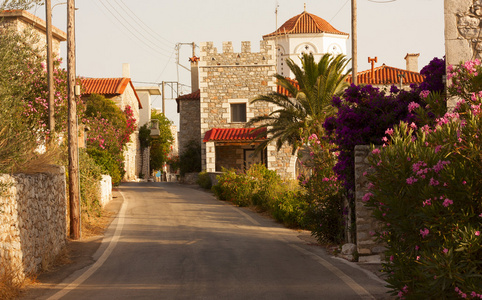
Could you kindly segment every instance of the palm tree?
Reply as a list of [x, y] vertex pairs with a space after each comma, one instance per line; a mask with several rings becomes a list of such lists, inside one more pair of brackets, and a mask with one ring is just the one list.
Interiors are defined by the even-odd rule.
[[277, 85], [287, 92], [274, 92], [267, 95], [259, 95], [250, 102], [268, 102], [278, 107], [268, 115], [257, 116], [248, 122], [247, 126], [257, 125], [257, 129], [267, 127], [267, 138], [257, 147], [258, 151], [263, 150], [271, 141], [276, 141], [277, 151], [281, 148], [284, 143], [288, 143], [292, 148], [293, 154], [302, 144], [302, 132], [320, 133], [323, 120], [334, 112], [334, 108], [331, 104], [332, 96], [340, 96], [348, 85], [346, 78], [352, 69], [344, 71], [350, 60], [341, 54], [336, 56], [329, 54], [323, 55], [317, 64], [312, 54], [304, 54], [300, 57], [302, 68], [287, 58], [286, 63], [295, 76], [295, 81], [278, 74], [276, 75]]

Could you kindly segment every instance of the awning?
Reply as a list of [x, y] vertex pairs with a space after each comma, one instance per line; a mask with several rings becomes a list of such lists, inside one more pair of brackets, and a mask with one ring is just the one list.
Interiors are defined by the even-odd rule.
[[[203, 142], [216, 141], [225, 141], [223, 142], [230, 141], [234, 142], [241, 141], [252, 141], [257, 140], [266, 139], [266, 128], [257, 129], [255, 128], [213, 128], [205, 133], [204, 137]], [[261, 135], [261, 137], [257, 137]]]

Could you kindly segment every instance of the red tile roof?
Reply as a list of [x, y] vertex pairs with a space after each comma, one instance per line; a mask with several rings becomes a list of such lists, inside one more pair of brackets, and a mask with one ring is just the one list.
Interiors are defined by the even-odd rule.
[[336, 29], [325, 20], [315, 15], [306, 12], [306, 11], [294, 17], [293, 17], [287, 21], [279, 28], [274, 32], [263, 36], [263, 38], [279, 35], [292, 34], [315, 33], [328, 33], [344, 35], [349, 35]]
[[189, 94], [179, 96], [176, 100], [200, 100], [200, 90], [198, 90], [194, 92]]
[[138, 101], [139, 108], [142, 108], [141, 102], [134, 87], [130, 78], [124, 78], [81, 78], [82, 88], [82, 95], [86, 95], [95, 94], [111, 96], [120, 95], [124, 93], [128, 85], [131, 86]]
[[[357, 78], [358, 84], [386, 85], [396, 84], [400, 84], [400, 79], [398, 75], [400, 74], [404, 75], [403, 80], [403, 84], [411, 84], [415, 83], [418, 84], [423, 82], [424, 76], [419, 73], [396, 68], [387, 66], [384, 63], [382, 66], [374, 68], [372, 75], [372, 70], [368, 70], [357, 73]], [[348, 83], [352, 83], [352, 77], [350, 74], [347, 79]]]
[[[289, 97], [292, 96], [284, 87], [277, 85], [277, 92], [284, 95]], [[286, 79], [292, 84], [298, 88], [299, 90], [299, 85], [297, 81], [289, 78], [287, 77]]]
[[257, 130], [254, 128], [213, 128], [205, 133], [204, 137], [203, 142], [214, 141], [242, 141], [257, 140], [258, 134], [263, 134], [263, 137], [260, 138], [265, 140], [266, 128], [264, 128]]

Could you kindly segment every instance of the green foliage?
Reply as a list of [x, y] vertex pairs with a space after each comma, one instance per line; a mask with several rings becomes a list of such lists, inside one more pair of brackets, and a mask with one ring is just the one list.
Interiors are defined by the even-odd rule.
[[25, 114], [25, 107], [26, 103], [23, 100], [33, 91], [33, 82], [31, 73], [42, 73], [41, 63], [38, 52], [29, 46], [32, 41], [31, 35], [27, 32], [21, 34], [4, 28], [0, 42], [0, 152], [0, 173], [5, 173], [14, 172], [20, 169], [27, 164], [34, 150], [37, 146], [36, 129], [34, 125]]
[[119, 185], [125, 173], [124, 168], [123, 155], [115, 155], [110, 152], [102, 150], [95, 148], [91, 148], [87, 150], [88, 154], [95, 162], [100, 168], [103, 174], [110, 175], [112, 179], [112, 183], [116, 186]]
[[196, 140], [190, 140], [187, 145], [186, 148], [179, 158], [179, 163], [180, 175], [183, 176], [187, 173], [195, 172], [199, 172], [202, 170], [201, 161], [201, 145]]
[[100, 186], [99, 181], [101, 180], [102, 170], [100, 166], [96, 162], [93, 158], [90, 157], [84, 149], [80, 149], [79, 154], [80, 188], [80, 192], [82, 213], [91, 216], [100, 216], [102, 210], [100, 204], [100, 197], [99, 190]]
[[0, 10], [30, 10], [32, 7], [36, 5], [41, 6], [44, 4], [44, 0], [4, 0], [0, 5]]
[[268, 137], [257, 147], [257, 151], [264, 149], [270, 142], [275, 141], [278, 150], [287, 142], [292, 148], [294, 153], [298, 147], [302, 145], [300, 131], [312, 130], [317, 133], [316, 123], [318, 124], [334, 111], [331, 102], [332, 97], [340, 95], [348, 84], [345, 80], [351, 70], [345, 70], [349, 61], [343, 55], [333, 56], [329, 54], [323, 55], [319, 62], [315, 62], [313, 54], [305, 54], [301, 57], [302, 69], [290, 59], [286, 59], [286, 63], [295, 76], [296, 82], [277, 74], [278, 85], [288, 91], [289, 96], [275, 92], [265, 95], [258, 96], [251, 102], [264, 102], [274, 104], [279, 108], [267, 115], [260, 115], [253, 118], [248, 122], [247, 126], [256, 125], [259, 129], [268, 126]]
[[150, 136], [151, 131], [147, 123], [145, 124], [139, 128], [139, 140], [140, 146], [142, 150], [148, 148], [152, 143], [152, 139], [151, 134]]
[[234, 170], [223, 170], [224, 174], [218, 177], [218, 184], [213, 186], [212, 190], [219, 199], [229, 201], [239, 206], [256, 206], [259, 210], [268, 211], [277, 220], [289, 226], [298, 227], [305, 227], [305, 222], [304, 217], [307, 204], [302, 196], [302, 191], [297, 184], [283, 182], [276, 172], [269, 170], [263, 165], [259, 164], [255, 164], [244, 173], [239, 173]]
[[478, 91], [480, 82], [478, 76], [482, 70], [479, 64], [466, 63], [456, 69], [469, 68], [472, 73], [471, 77], [463, 70], [460, 77], [455, 71], [455, 83], [465, 76], [462, 90], [456, 85], [452, 87], [452, 95], [459, 89], [462, 99], [454, 113], [448, 113], [438, 118], [436, 123], [419, 128], [403, 123], [394, 129], [386, 146], [380, 149], [373, 149], [371, 158], [370, 191], [362, 198], [369, 206], [375, 208], [374, 215], [382, 224], [381, 230], [375, 233], [380, 240], [386, 243], [389, 260], [384, 266], [388, 276], [387, 281], [394, 294], [407, 299], [433, 299], [480, 298], [482, 294], [482, 236], [480, 235], [482, 214], [482, 137], [481, 95], [470, 93]]
[[171, 145], [174, 140], [170, 128], [172, 122], [163, 115], [165, 114], [152, 110], [151, 113], [151, 119], [156, 119], [159, 123], [160, 136], [152, 139], [150, 155], [150, 164], [151, 172], [154, 170], [160, 170], [166, 162], [168, 157], [169, 152], [171, 149]]
[[196, 183], [203, 188], [206, 189], [210, 190], [212, 186], [212, 182], [210, 177], [208, 173], [206, 172], [201, 172], [198, 174], [198, 178], [196, 182]]

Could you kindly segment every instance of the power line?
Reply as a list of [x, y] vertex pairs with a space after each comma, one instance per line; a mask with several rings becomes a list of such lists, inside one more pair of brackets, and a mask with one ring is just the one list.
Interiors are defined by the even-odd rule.
[[[123, 0], [120, 0], [121, 3], [126, 7], [129, 12], [143, 24], [146, 29], [150, 31], [155, 35], [156, 35], [166, 42], [170, 44], [170, 46], [174, 46], [174, 43], [168, 40], [160, 35], [151, 28], [145, 23], [127, 6]], [[158, 39], [154, 36], [154, 38], [162, 43], [163, 43], [162, 41]], [[136, 20], [134, 20], [135, 22], [141, 26]], [[116, 1], [118, 0], [114, 0]]]
[[[123, 16], [119, 12], [108, 0], [105, 0], [108, 5], [116, 12], [119, 17], [123, 19], [125, 22], [123, 22], [106, 6], [102, 0], [100, 1], [99, 1], [117, 20], [120, 24], [139, 40], [147, 46], [157, 52], [162, 54], [163, 55], [167, 56], [168, 54], [160, 52], [156, 47], [159, 46], [155, 44], [147, 37], [141, 32], [137, 29]], [[133, 33], [131, 29], [127, 27], [125, 23], [126, 23], [135, 31], [143, 37], [146, 39], [144, 40], [140, 39], [135, 33]], [[150, 44], [146, 43], [148, 42], [152, 43]]]
[[330, 20], [329, 23], [331, 23], [331, 22], [341, 11], [347, 4], [350, 0], [347, 0], [343, 5], [337, 12]]

